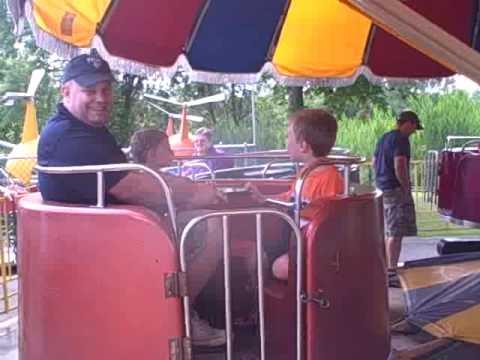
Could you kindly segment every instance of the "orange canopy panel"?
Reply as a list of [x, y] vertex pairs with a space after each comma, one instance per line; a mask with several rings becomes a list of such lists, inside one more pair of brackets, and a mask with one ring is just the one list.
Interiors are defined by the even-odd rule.
[[56, 0], [35, 0], [33, 3], [35, 21], [41, 29], [51, 34], [55, 37], [71, 44], [81, 47], [86, 47], [90, 46], [98, 25], [101, 21], [107, 9], [110, 4], [111, 0], [83, 0], [79, 1], [71, 0], [60, 1]]

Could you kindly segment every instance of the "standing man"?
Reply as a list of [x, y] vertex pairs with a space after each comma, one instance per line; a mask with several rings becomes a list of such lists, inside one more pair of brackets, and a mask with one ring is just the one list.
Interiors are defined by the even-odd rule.
[[[38, 163], [43, 166], [70, 166], [127, 163], [125, 156], [107, 127], [113, 103], [112, 88], [113, 77], [108, 64], [96, 54], [83, 54], [70, 60], [64, 70], [61, 89], [62, 101], [58, 106], [56, 114], [48, 121], [41, 134], [38, 150]], [[166, 200], [158, 183], [150, 175], [140, 172], [106, 172], [105, 177], [106, 203], [122, 203], [142, 205], [154, 208], [166, 207]], [[97, 186], [95, 174], [56, 175], [39, 173], [39, 187], [43, 200], [83, 204], [96, 204]], [[189, 264], [189, 289], [193, 300], [209, 280], [221, 258], [222, 248], [218, 221], [213, 220], [206, 223], [206, 235], [196, 248], [198, 255]], [[172, 190], [173, 199], [176, 204], [188, 205], [191, 209], [202, 208], [223, 200], [221, 195], [212, 184], [196, 184], [194, 188], [190, 183], [171, 177], [168, 182]], [[192, 320], [193, 344], [201, 346], [216, 346], [225, 344], [225, 330], [212, 328], [203, 320], [195, 316]]]
[[424, 130], [416, 113], [412, 111], [402, 111], [398, 117], [395, 129], [384, 134], [377, 143], [373, 159], [373, 165], [376, 177], [376, 186], [385, 193], [383, 197], [387, 262], [388, 268], [392, 270], [396, 269], [401, 250], [402, 238], [406, 236], [415, 236], [417, 232], [414, 204], [411, 189], [409, 172], [410, 156], [410, 146], [409, 137], [417, 130]]

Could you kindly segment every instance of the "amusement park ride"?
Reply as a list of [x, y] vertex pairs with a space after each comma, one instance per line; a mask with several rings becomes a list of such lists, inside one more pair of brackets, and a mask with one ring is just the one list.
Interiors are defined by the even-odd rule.
[[[349, 181], [349, 168], [362, 160], [354, 156], [324, 160], [337, 163], [345, 175], [345, 193], [316, 204], [324, 210], [306, 229], [300, 229], [298, 219], [303, 203], [301, 197], [303, 182], [313, 168], [305, 170], [298, 179], [259, 179], [253, 181], [264, 195], [278, 194], [295, 185], [295, 202], [283, 204], [294, 214], [293, 219], [277, 208], [258, 208], [245, 188], [245, 179], [215, 179], [219, 188], [225, 188], [228, 202], [204, 216], [193, 219], [181, 234], [176, 231], [175, 208], [170, 200], [166, 217], [138, 205], [104, 205], [104, 187], [98, 183], [98, 206], [45, 202], [38, 192], [24, 196], [17, 202], [20, 269], [20, 354], [22, 360], [181, 359], [218, 359], [342, 360], [431, 359], [479, 359], [480, 346], [480, 253], [472, 253], [407, 262], [398, 271], [406, 300], [405, 329], [400, 335], [391, 331], [383, 237], [382, 194], [373, 190], [357, 191]], [[134, 2], [118, 1], [112, 6], [103, 1], [90, 0], [77, 7], [67, 0], [8, 0], [18, 18], [27, 16], [39, 45], [66, 56], [92, 46], [118, 70], [165, 74], [181, 64], [200, 80], [218, 82], [257, 80], [265, 69], [287, 84], [351, 84], [359, 74], [382, 81], [386, 78], [428, 78], [461, 73], [480, 81], [480, 54], [471, 46], [478, 35], [478, 1], [327, 0], [323, 1], [284, 0], [227, 2], [218, 0], [182, 2], [147, 1], [140, 7]], [[217, 326], [225, 325], [228, 343], [216, 354], [204, 354], [192, 347], [185, 250], [189, 230], [209, 217], [217, 217], [222, 224], [224, 262], [213, 280], [205, 308]], [[276, 281], [263, 271], [263, 250], [283, 236], [287, 228], [291, 229], [289, 252], [292, 262], [287, 283]], [[135, 164], [120, 164], [88, 167], [41, 168], [37, 170], [57, 174], [117, 171], [145, 171], [155, 177], [168, 200], [171, 195], [161, 176]], [[186, 107], [223, 99], [222, 94], [175, 105], [182, 106], [184, 126], [171, 143], [190, 146]], [[245, 263], [256, 257], [256, 286], [245, 287]], [[253, 330], [234, 323], [237, 316], [245, 316], [245, 305], [256, 313]], [[463, 171], [470, 171], [480, 159], [475, 153], [469, 155]], [[394, 340], [400, 338], [413, 349], [395, 350]], [[474, 181], [461, 188], [474, 188], [478, 195], [478, 172]], [[464, 18], [453, 19], [452, 8]], [[478, 211], [478, 196], [477, 203], [467, 208]], [[151, 100], [167, 100], [148, 95]]]
[[[226, 97], [222, 92], [218, 94], [185, 102], [181, 102], [171, 99], [164, 98], [153, 94], [144, 94], [144, 97], [153, 100], [165, 102], [175, 105], [180, 106], [182, 110], [182, 114], [172, 114], [157, 105], [156, 105], [151, 102], [147, 102], [152, 106], [161, 111], [168, 114], [169, 116], [166, 132], [169, 137], [170, 145], [176, 156], [181, 157], [193, 156], [193, 144], [192, 137], [189, 133], [190, 127], [188, 121], [194, 121], [199, 122], [203, 121], [203, 117], [190, 115], [187, 112], [188, 108], [205, 104], [224, 101]], [[174, 134], [173, 118], [180, 118], [180, 125], [178, 133]]]
[[35, 69], [32, 73], [28, 87], [26, 92], [6, 92], [0, 100], [3, 104], [9, 106], [13, 105], [15, 101], [20, 100], [24, 101], [26, 105], [21, 142], [17, 145], [15, 145], [9, 154], [6, 166], [6, 171], [13, 177], [21, 180], [23, 184], [29, 184], [32, 174], [33, 169], [36, 164], [37, 148], [39, 136], [38, 125], [36, 116], [35, 95], [38, 88], [45, 74], [45, 69]]

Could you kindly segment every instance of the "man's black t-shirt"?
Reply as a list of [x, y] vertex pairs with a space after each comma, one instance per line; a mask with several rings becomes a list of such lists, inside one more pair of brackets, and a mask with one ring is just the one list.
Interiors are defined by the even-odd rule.
[[378, 188], [384, 191], [387, 190], [391, 190], [401, 186], [395, 174], [394, 159], [397, 156], [406, 156], [408, 165], [410, 158], [410, 145], [408, 137], [402, 134], [397, 129], [384, 134], [377, 143], [374, 155], [375, 157], [375, 166], [376, 184]]
[[[43, 166], [65, 166], [98, 165], [128, 162], [124, 154], [109, 131], [105, 127], [100, 128], [92, 127], [77, 119], [60, 103], [57, 112], [48, 122], [41, 134], [38, 150], [38, 163]], [[39, 186], [42, 196], [46, 200], [75, 203], [94, 204], [97, 200], [96, 174], [86, 174], [56, 175], [39, 173]], [[105, 173], [106, 202], [115, 202], [115, 198], [108, 194], [109, 189], [115, 185], [126, 174], [122, 172]]]

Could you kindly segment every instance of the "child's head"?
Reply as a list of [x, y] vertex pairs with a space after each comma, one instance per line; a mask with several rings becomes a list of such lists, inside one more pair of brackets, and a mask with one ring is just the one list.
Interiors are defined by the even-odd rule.
[[337, 122], [335, 117], [327, 111], [322, 109], [303, 109], [295, 112], [289, 116], [289, 120], [287, 140], [287, 148], [292, 160], [303, 161], [307, 161], [311, 158], [315, 158], [328, 155], [336, 140], [337, 128]]
[[173, 153], [170, 147], [167, 134], [157, 129], [143, 129], [135, 132], [132, 137], [130, 143], [131, 150], [130, 150], [133, 160], [138, 163], [143, 164], [154, 169], [157, 169], [170, 163], [173, 158]]
[[195, 136], [193, 143], [194, 148], [196, 156], [197, 155], [206, 155], [210, 149], [213, 145], [213, 130], [205, 127], [201, 127], [196, 131]]

